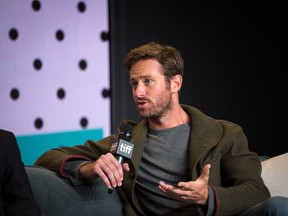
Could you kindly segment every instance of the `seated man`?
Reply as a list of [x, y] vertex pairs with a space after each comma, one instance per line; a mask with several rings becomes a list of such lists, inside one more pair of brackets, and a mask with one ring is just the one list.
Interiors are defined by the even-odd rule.
[[0, 215], [3, 216], [7, 215], [12, 216], [40, 216], [40, 209], [34, 198], [30, 183], [22, 161], [18, 145], [15, 137], [13, 133], [5, 130], [0, 129], [0, 183], [1, 181], [0, 190]]
[[[151, 42], [130, 51], [126, 57], [124, 64], [129, 73], [131, 86], [135, 104], [142, 120], [138, 123], [127, 120], [121, 121], [118, 130], [127, 137], [126, 143], [118, 142], [119, 134], [114, 134], [96, 142], [89, 140], [83, 145], [53, 149], [45, 153], [36, 161], [36, 165], [44, 166], [68, 178], [87, 181], [100, 178], [111, 191], [116, 187], [121, 197], [125, 208], [124, 215], [238, 215], [261, 203], [256, 209], [261, 211], [259, 215], [263, 216], [267, 206], [265, 202], [270, 198], [270, 194], [261, 177], [261, 164], [257, 155], [249, 150], [247, 138], [239, 125], [228, 121], [214, 119], [191, 106], [180, 104], [179, 95], [183, 80], [184, 62], [178, 50], [170, 46]], [[120, 150], [130, 155], [124, 161], [116, 159], [111, 152], [111, 146], [117, 149], [120, 144]], [[128, 133], [124, 128], [132, 128]], [[250, 211], [244, 214], [249, 215]]]

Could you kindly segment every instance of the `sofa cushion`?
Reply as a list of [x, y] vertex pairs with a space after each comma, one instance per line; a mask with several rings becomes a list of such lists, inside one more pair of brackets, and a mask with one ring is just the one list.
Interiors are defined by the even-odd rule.
[[288, 188], [287, 184], [288, 180], [288, 152], [283, 154], [282, 154], [263, 161], [261, 162], [262, 166], [262, 177], [271, 194], [271, 196], [281, 196], [288, 197]]
[[92, 183], [94, 184], [84, 184], [73, 186], [70, 182], [70, 180], [60, 177], [54, 172], [42, 167], [34, 166], [26, 166], [25, 168], [29, 178], [36, 201], [40, 207], [42, 216], [77, 216], [81, 215], [90, 216], [112, 215], [119, 216], [123, 216], [123, 210], [122, 203], [115, 189], [112, 194], [109, 194], [107, 188], [100, 178]]

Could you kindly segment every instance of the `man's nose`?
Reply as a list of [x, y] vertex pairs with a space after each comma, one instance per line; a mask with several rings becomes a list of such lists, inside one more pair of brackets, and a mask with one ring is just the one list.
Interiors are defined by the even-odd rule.
[[142, 84], [138, 84], [136, 88], [134, 90], [134, 95], [138, 97], [141, 96], [145, 95], [145, 86]]

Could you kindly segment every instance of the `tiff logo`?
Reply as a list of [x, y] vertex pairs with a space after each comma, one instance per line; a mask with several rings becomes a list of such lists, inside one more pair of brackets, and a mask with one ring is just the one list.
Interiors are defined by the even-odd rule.
[[133, 147], [130, 145], [124, 144], [126, 143], [121, 143], [120, 145], [120, 149], [119, 150], [124, 153], [127, 154], [129, 154], [129, 156], [132, 152]]
[[132, 156], [134, 145], [134, 144], [122, 139], [120, 139], [117, 147], [117, 151], [116, 153], [127, 158], [131, 158]]

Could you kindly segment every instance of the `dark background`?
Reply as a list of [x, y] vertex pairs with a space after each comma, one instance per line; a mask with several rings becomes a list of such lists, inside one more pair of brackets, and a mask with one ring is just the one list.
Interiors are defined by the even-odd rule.
[[115, 133], [118, 123], [123, 119], [139, 120], [138, 114], [135, 108], [130, 87], [128, 74], [123, 68], [123, 59], [130, 49], [151, 41], [170, 44], [181, 52], [185, 62], [184, 81], [180, 97], [181, 103], [193, 105], [214, 118], [229, 120], [241, 125], [248, 138], [250, 149], [261, 155], [275, 156], [288, 151], [287, 131], [287, 53], [287, 14], [286, 1], [269, 1], [269, 3], [243, 0], [239, 1], [230, 0], [196, 1], [147, 0], [143, 1], [123, 0], [110, 0], [110, 34], [111, 68], [112, 129]]

